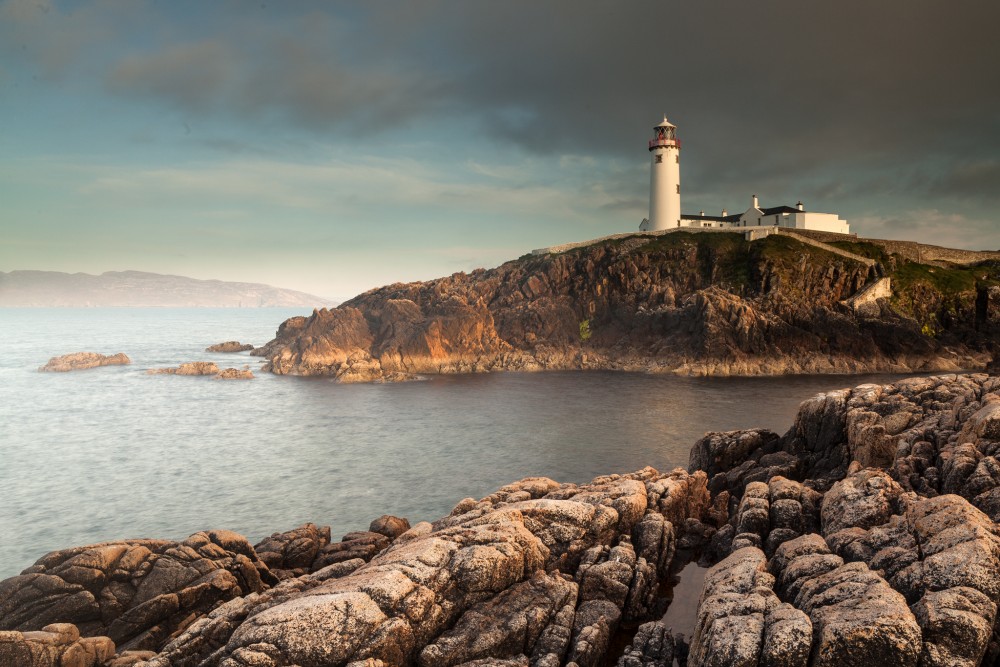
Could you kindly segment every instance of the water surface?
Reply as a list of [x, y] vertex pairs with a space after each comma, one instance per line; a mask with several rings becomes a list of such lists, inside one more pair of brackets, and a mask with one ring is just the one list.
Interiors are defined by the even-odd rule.
[[[340, 385], [323, 378], [282, 377], [259, 373], [253, 381], [220, 381], [207, 378], [146, 375], [145, 369], [201, 359], [257, 370], [260, 360], [246, 354], [205, 354], [207, 345], [231, 339], [260, 344], [271, 338], [280, 321], [299, 312], [275, 309], [0, 309], [0, 527], [0, 578], [13, 575], [50, 550], [99, 541], [132, 537], [182, 538], [200, 529], [229, 528], [254, 540], [308, 521], [331, 525], [334, 536], [359, 529], [384, 512], [404, 516], [412, 522], [442, 517], [463, 497], [481, 497], [522, 476], [545, 475], [560, 481], [583, 482], [603, 473], [632, 471], [648, 465], [664, 470], [687, 463], [689, 447], [706, 431], [763, 426], [783, 433], [792, 422], [798, 403], [816, 392], [890, 376], [826, 376], [735, 379], [712, 379], [606, 372], [509, 373], [436, 377], [420, 382], [374, 385]], [[134, 364], [54, 375], [35, 370], [52, 356], [78, 351], [126, 352]]]

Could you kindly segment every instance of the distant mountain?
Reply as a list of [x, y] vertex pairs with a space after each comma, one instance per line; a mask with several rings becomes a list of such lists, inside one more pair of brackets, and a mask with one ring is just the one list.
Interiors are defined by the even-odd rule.
[[301, 292], [254, 283], [231, 282], [216, 280], [202, 280], [185, 277], [136, 271], [111, 271], [98, 275], [44, 271], [21, 270], [7, 273], [0, 272], [0, 307], [305, 307], [312, 308], [335, 305], [336, 301]]

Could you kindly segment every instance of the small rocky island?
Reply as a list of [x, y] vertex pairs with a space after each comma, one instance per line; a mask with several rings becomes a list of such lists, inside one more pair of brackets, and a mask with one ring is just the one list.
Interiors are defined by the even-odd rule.
[[247, 366], [243, 369], [230, 368], [220, 369], [215, 362], [196, 361], [198, 362], [185, 362], [176, 367], [156, 368], [147, 370], [146, 373], [150, 375], [208, 376], [218, 379], [253, 379], [254, 375]]
[[[801, 667], [1000, 665], [1000, 461], [1000, 377], [974, 374], [923, 377], [829, 392], [806, 400], [785, 435], [759, 429], [709, 433], [692, 446], [689, 469], [611, 474], [577, 486], [539, 477], [519, 480], [482, 499], [462, 499], [447, 517], [413, 524], [386, 515], [334, 542], [327, 527], [305, 524], [252, 545], [242, 536], [222, 529], [199, 532], [182, 541], [125, 539], [46, 554], [20, 575], [0, 582], [0, 665], [108, 667], [387, 667], [391, 666], [648, 667], [671, 665]], [[697, 606], [686, 610], [692, 632], [682, 635], [663, 622], [673, 576], [694, 561], [708, 568]]]
[[78, 352], [51, 358], [44, 366], [38, 367], [40, 372], [67, 372], [77, 370], [83, 370], [112, 365], [126, 365], [131, 364], [130, 358], [124, 353], [119, 353], [112, 355], [107, 355], [91, 352]]
[[755, 375], [983, 370], [992, 358], [1000, 320], [1000, 253], [963, 251], [900, 241], [883, 241], [799, 230], [750, 241], [738, 232], [680, 231], [638, 234], [538, 251], [489, 270], [482, 269], [425, 282], [389, 285], [363, 294], [335, 308], [284, 321], [274, 339], [252, 353], [267, 358], [266, 369], [278, 374], [331, 376], [342, 382], [407, 379], [422, 374], [559, 369], [613, 369], [701, 375]]

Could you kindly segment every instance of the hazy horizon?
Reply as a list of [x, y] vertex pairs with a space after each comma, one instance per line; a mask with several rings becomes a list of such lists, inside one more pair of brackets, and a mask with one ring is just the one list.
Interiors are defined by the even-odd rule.
[[930, 0], [805, 4], [779, 0], [703, 3], [489, 3], [420, 2], [388, 7], [332, 2], [244, 3], [0, 0], [0, 200], [0, 271], [31, 270], [91, 273], [128, 270], [271, 285], [340, 300], [391, 282], [424, 280], [502, 263], [539, 247], [635, 230], [647, 211], [648, 165], [647, 137], [664, 112], [679, 128], [683, 212], [743, 211], [756, 193], [765, 207], [803, 201], [807, 209], [839, 214], [862, 236], [903, 239], [969, 249], [1000, 249], [1000, 89], [996, 70], [1000, 49], [992, 35], [1000, 5], [980, 0], [949, 6]]

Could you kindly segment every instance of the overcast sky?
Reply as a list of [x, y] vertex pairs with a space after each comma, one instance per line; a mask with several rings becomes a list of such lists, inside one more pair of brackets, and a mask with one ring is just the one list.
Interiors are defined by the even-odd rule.
[[910, 239], [965, 248], [1000, 249], [1000, 2], [958, 0], [728, 0], [629, 2], [454, 1], [390, 3], [107, 0], [0, 0], [0, 270], [37, 269], [95, 273], [127, 269], [269, 283], [341, 299], [388, 282], [425, 279], [500, 263], [542, 246], [634, 230], [648, 212], [649, 158], [645, 142], [664, 113], [679, 127], [683, 212], [743, 211], [756, 193], [764, 207], [803, 201], [808, 210], [840, 213], [861, 236]]

